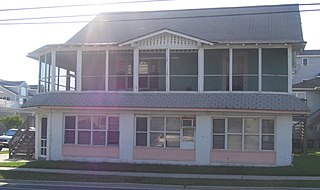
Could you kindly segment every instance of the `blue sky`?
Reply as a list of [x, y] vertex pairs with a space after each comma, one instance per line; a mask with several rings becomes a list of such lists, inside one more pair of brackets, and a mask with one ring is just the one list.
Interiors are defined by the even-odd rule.
[[[1, 25], [0, 21], [0, 67], [0, 79], [11, 80], [20, 80], [27, 81], [28, 84], [37, 84], [38, 72], [38, 62], [26, 57], [29, 52], [48, 44], [57, 44], [65, 42], [82, 28], [87, 23], [69, 24], [53, 24], [31, 25]], [[128, 11], [157, 10], [201, 8], [226, 7], [264, 5], [301, 3], [299, 4], [312, 3], [316, 3], [316, 0], [267, 0], [225, 0], [221, 1], [213, 0], [171, 0], [160, 2], [118, 4], [67, 8], [42, 9], [17, 11], [0, 11], [0, 19], [22, 18], [35, 17], [89, 14], [95, 15], [101, 12]], [[132, 0], [67, 0], [69, 1], [61, 0], [50, 1], [48, 0], [2, 0], [0, 10], [7, 9], [29, 7], [36, 7], [60, 5], [103, 3], [131, 1]], [[317, 23], [320, 18], [320, 11], [314, 11], [312, 12], [305, 12], [301, 13], [304, 38], [307, 43], [306, 49], [320, 49], [320, 27]], [[63, 21], [81, 20], [88, 21], [94, 17], [81, 17], [65, 19]], [[320, 6], [302, 6], [301, 10], [320, 8]], [[41, 20], [45, 22], [50, 21], [57, 21], [57, 19], [52, 20]], [[30, 20], [24, 22], [31, 22]]]

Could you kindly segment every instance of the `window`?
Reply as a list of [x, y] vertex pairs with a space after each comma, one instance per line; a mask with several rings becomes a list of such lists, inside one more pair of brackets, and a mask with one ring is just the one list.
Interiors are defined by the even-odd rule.
[[76, 116], [65, 116], [65, 130], [64, 143], [67, 144], [90, 145], [97, 146], [106, 146], [104, 145], [113, 146], [119, 146], [119, 117], [109, 117], [102, 115], [78, 115]]
[[23, 96], [27, 96], [27, 88], [25, 87], [21, 87], [20, 90], [20, 95]]
[[302, 62], [303, 66], [307, 66], [308, 64], [308, 58], [302, 58]]
[[213, 149], [225, 149], [225, 119], [214, 119], [213, 122]]
[[274, 148], [274, 121], [270, 119], [264, 119], [266, 120], [262, 120], [262, 149], [265, 150], [273, 150]]
[[133, 51], [131, 50], [122, 50], [120, 51], [109, 51], [108, 72], [109, 72], [108, 81], [108, 87], [110, 91], [132, 91], [133, 89]]
[[105, 78], [106, 72], [105, 74], [106, 68], [106, 52], [104, 51], [85, 51], [83, 52], [82, 53], [82, 77], [81, 86], [83, 91], [96, 90], [105, 90]]
[[66, 116], [65, 119], [65, 136], [64, 140], [65, 144], [75, 144], [75, 138], [76, 122], [76, 117], [74, 116]]
[[46, 92], [51, 91], [51, 72], [52, 68], [51, 59], [52, 55], [51, 53], [47, 53], [47, 54], [40, 56], [40, 60], [39, 64], [40, 69], [39, 80], [39, 92]]
[[233, 70], [232, 77], [232, 90], [235, 91], [257, 91], [258, 89], [258, 50], [256, 49], [234, 49], [233, 52], [233, 65], [232, 72]]
[[165, 91], [166, 89], [166, 51], [164, 50], [145, 50], [139, 52], [139, 90], [142, 91]]
[[147, 146], [147, 136], [148, 132], [147, 128], [148, 124], [148, 118], [143, 117], [140, 117], [136, 118], [136, 146]]
[[56, 74], [55, 83], [55, 90], [60, 91], [75, 91], [76, 89], [76, 78], [77, 58], [77, 52], [75, 51], [57, 51], [56, 54], [56, 63], [55, 76]]
[[194, 141], [195, 119], [194, 117], [136, 117], [136, 146], [158, 147], [165, 148], [180, 148], [181, 142]]
[[108, 120], [108, 145], [118, 145], [119, 143], [119, 117], [109, 117]]
[[213, 119], [213, 149], [221, 149], [234, 150], [249, 151], [270, 150], [274, 150], [274, 119], [244, 118], [230, 118], [222, 119], [216, 118], [218, 119]]
[[288, 91], [288, 60], [287, 49], [283, 48], [279, 48], [277, 49], [262, 49], [262, 90], [265, 91], [286, 92]]
[[296, 96], [296, 97], [300, 99], [305, 100], [307, 99], [306, 94], [306, 92], [292, 92], [292, 94]]
[[209, 50], [205, 50], [204, 53], [204, 90], [207, 91], [228, 91], [229, 89], [229, 50], [225, 49], [211, 49]]
[[173, 91], [197, 91], [198, 89], [198, 55], [197, 50], [170, 50], [170, 90]]

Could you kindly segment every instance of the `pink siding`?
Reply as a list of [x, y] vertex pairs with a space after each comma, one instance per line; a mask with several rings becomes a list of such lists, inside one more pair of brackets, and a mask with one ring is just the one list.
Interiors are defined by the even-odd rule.
[[164, 148], [154, 148], [140, 147], [136, 147], [135, 146], [134, 151], [133, 159], [138, 160], [154, 160], [173, 161], [195, 161], [195, 150], [193, 149], [184, 149]]
[[119, 158], [119, 147], [103, 147], [105, 146], [99, 147], [88, 146], [72, 145], [63, 145], [62, 150], [62, 156], [69, 157], [84, 157], [103, 158]]
[[211, 162], [222, 163], [236, 163], [257, 164], [275, 164], [276, 162], [276, 153], [273, 151], [246, 151], [226, 150], [212, 150], [211, 153]]

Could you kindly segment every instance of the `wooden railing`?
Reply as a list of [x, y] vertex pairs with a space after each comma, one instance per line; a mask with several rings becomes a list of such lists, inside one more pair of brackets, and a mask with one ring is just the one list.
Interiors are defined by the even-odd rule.
[[[16, 133], [11, 139], [8, 144], [9, 144], [9, 159], [12, 159], [13, 157], [13, 152], [18, 146], [19, 142], [21, 142], [22, 138], [24, 138], [25, 135], [29, 133], [29, 130], [32, 126], [34, 129], [35, 125], [35, 120], [34, 116], [27, 116], [27, 117], [24, 122], [18, 129]], [[27, 151], [27, 157], [30, 156], [31, 150], [33, 147], [30, 146], [32, 138], [34, 138], [34, 133], [33, 133], [31, 138], [28, 140]]]

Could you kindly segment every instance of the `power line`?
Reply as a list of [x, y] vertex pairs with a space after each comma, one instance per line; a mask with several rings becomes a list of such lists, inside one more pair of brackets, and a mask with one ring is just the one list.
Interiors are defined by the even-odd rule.
[[[68, 24], [77, 23], [98, 22], [123, 22], [138, 21], [159, 20], [183, 19], [204, 18], [224, 17], [239, 16], [250, 16], [255, 15], [276, 14], [281, 14], [299, 12], [313, 12], [320, 11], [320, 9], [308, 9], [310, 10], [284, 11], [260, 12], [258, 13], [250, 13], [228, 14], [215, 15], [193, 16], [189, 16], [165, 17], [149, 18], [129, 19], [125, 19], [103, 20], [94, 20], [90, 21], [86, 20], [86, 21], [82, 20], [74, 21], [63, 21], [41, 22], [12, 22], [0, 23], [0, 25], [30, 25], [35, 24], [33, 25], [44, 24]], [[43, 19], [52, 19], [59, 18], [57, 19], [64, 18], [78, 17], [91, 16], [96, 16], [94, 15], [71, 15], [69, 16], [64, 16], [44, 17], [32, 18], [10, 19], [6, 19], [0, 20], [0, 22], [19, 20], [24, 20]]]
[[64, 5], [51, 6], [33, 7], [16, 8], [6, 9], [0, 9], [0, 12], [15, 11], [35, 10], [42, 9], [49, 9], [62, 8], [79, 7], [91, 6], [106, 5], [126, 4], [140, 3], [157, 2], [173, 1], [175, 0], [138, 0], [136, 1], [126, 1], [118, 2], [100, 3], [82, 4]]

